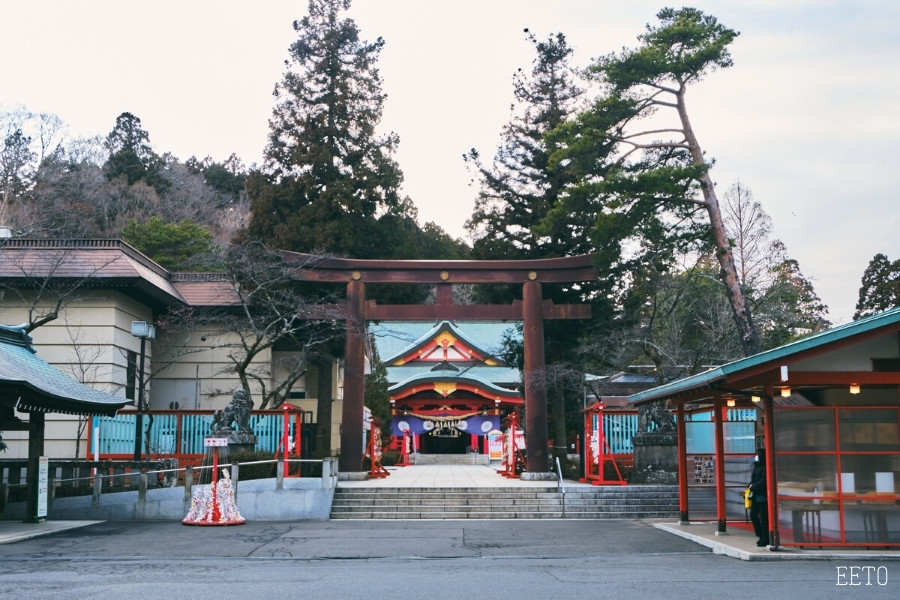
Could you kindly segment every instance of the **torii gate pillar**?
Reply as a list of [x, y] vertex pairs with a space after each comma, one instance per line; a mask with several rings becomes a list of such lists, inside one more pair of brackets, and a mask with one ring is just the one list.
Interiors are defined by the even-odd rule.
[[546, 399], [544, 337], [542, 310], [542, 295], [541, 284], [536, 281], [526, 281], [523, 286], [523, 326], [525, 389], [525, 429], [527, 437], [526, 450], [527, 472], [534, 474], [550, 472], [549, 455], [547, 405]]
[[339, 461], [340, 472], [354, 472], [362, 470], [364, 417], [365, 325], [365, 283], [358, 280], [348, 281], [346, 303], [346, 327], [344, 381], [344, 391], [342, 415], [341, 451]]

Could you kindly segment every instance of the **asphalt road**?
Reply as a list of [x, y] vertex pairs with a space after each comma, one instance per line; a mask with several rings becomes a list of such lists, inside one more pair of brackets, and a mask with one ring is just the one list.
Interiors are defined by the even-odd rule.
[[[189, 527], [177, 522], [108, 522], [0, 546], [0, 593], [1, 597], [50, 600], [66, 598], [199, 600], [231, 598], [397, 599], [489, 597], [493, 599], [567, 598], [668, 599], [787, 597], [798, 600], [832, 598], [900, 598], [900, 560], [867, 562], [863, 553], [859, 561], [791, 560], [780, 562], [748, 562], [716, 555], [695, 543], [654, 528], [650, 523], [626, 520], [494, 521], [382, 521], [254, 522], [228, 527]], [[854, 580], [849, 569], [858, 567]]]

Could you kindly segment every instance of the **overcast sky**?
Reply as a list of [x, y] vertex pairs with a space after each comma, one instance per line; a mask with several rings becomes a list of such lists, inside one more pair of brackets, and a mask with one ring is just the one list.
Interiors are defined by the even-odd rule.
[[[691, 3], [741, 34], [732, 46], [733, 68], [713, 74], [688, 92], [688, 108], [702, 146], [717, 162], [711, 174], [722, 192], [739, 178], [773, 218], [776, 233], [829, 308], [835, 323], [851, 320], [864, 267], [878, 251], [900, 259], [900, 220], [895, 197], [900, 177], [900, 4], [893, 0], [706, 0]], [[0, 105], [54, 113], [67, 123], [73, 135], [107, 135], [123, 111], [139, 116], [157, 152], [170, 152], [181, 159], [209, 156], [221, 161], [236, 152], [247, 165], [260, 162], [274, 102], [270, 93], [283, 72], [288, 47], [295, 38], [292, 22], [306, 14], [306, 0], [157, 0], [151, 1], [101, 0], [0, 0], [3, 32], [0, 36]], [[636, 45], [636, 37], [661, 7], [685, 4], [631, 0], [354, 0], [349, 16], [356, 20], [364, 39], [385, 38], [380, 67], [387, 95], [382, 129], [400, 134], [399, 163], [405, 175], [405, 191], [418, 207], [421, 222], [433, 221], [460, 237], [476, 196], [461, 157], [473, 146], [487, 159], [493, 155], [512, 100], [512, 76], [518, 67], [529, 68], [534, 55], [522, 31], [527, 26], [540, 38], [562, 31], [575, 49], [575, 64], [587, 66], [591, 58]]]

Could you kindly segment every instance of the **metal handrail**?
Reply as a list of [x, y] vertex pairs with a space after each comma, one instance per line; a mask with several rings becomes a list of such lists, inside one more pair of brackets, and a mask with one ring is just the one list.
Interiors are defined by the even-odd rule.
[[[127, 473], [103, 473], [98, 471], [89, 476], [82, 477], [53, 479], [53, 486], [48, 490], [50, 499], [56, 498], [57, 484], [93, 480], [93, 486], [84, 486], [93, 496], [93, 507], [98, 506], [103, 492], [103, 482], [118, 478], [138, 478], [138, 486], [130, 486], [138, 491], [138, 502], [145, 502], [148, 489], [148, 480], [151, 475], [164, 475], [166, 480], [161, 487], [180, 487], [177, 473], [189, 471], [193, 474], [211, 469], [212, 465], [201, 465], [157, 470], [135, 471]], [[228, 462], [220, 464], [220, 468], [231, 468], [235, 495], [238, 492], [239, 472], [235, 469], [243, 465], [274, 463], [279, 465], [275, 483], [275, 490], [282, 490], [287, 463], [322, 463], [322, 476], [313, 478], [321, 480], [323, 489], [334, 489], [338, 480], [337, 458], [330, 457], [323, 459], [274, 459], [232, 463]], [[10, 488], [26, 488], [29, 483], [23, 482], [12, 484], [0, 482], [0, 514], [5, 513]], [[191, 489], [195, 484], [193, 475], [189, 478], [185, 476], [184, 487], [187, 501], [191, 498]], [[105, 493], [115, 493], [119, 491], [136, 491], [132, 490], [109, 490]]]
[[[176, 467], [176, 468], [127, 472], [117, 473], [98, 473], [81, 477], [61, 478], [53, 478], [54, 485], [58, 484], [85, 481], [89, 482], [98, 478], [106, 479], [127, 478], [155, 475], [178, 474], [186, 471], [188, 467]], [[289, 458], [284, 460], [285, 463], [323, 463], [324, 459], [303, 459]], [[268, 459], [264, 460], [252, 461], [235, 463], [244, 466], [273, 463], [277, 464], [279, 459]], [[213, 465], [203, 464], [189, 467], [195, 472], [213, 469]], [[24, 487], [28, 485], [27, 481], [16, 483], [0, 483], [7, 488]], [[227, 462], [217, 465], [221, 468], [231, 467], [234, 463]], [[183, 487], [176, 484], [172, 487]], [[174, 481], [178, 481], [177, 477]]]
[[556, 467], [558, 479], [558, 489], [562, 495], [562, 518], [565, 518], [566, 509], [565, 505], [566, 491], [565, 487], [563, 484], [563, 479], [559, 457], [555, 457]]

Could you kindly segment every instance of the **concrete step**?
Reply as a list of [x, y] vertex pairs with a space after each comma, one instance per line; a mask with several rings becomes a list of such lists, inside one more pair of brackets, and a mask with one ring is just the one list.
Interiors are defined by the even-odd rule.
[[331, 514], [331, 519], [493, 519], [516, 518], [673, 518], [678, 516], [678, 489], [673, 486], [600, 486], [593, 488], [583, 488], [563, 494], [554, 487], [542, 488], [372, 488], [338, 487], [335, 491]]
[[414, 454], [410, 455], [410, 462], [415, 465], [489, 465], [490, 461], [489, 456], [484, 454], [466, 453], [468, 454]]

